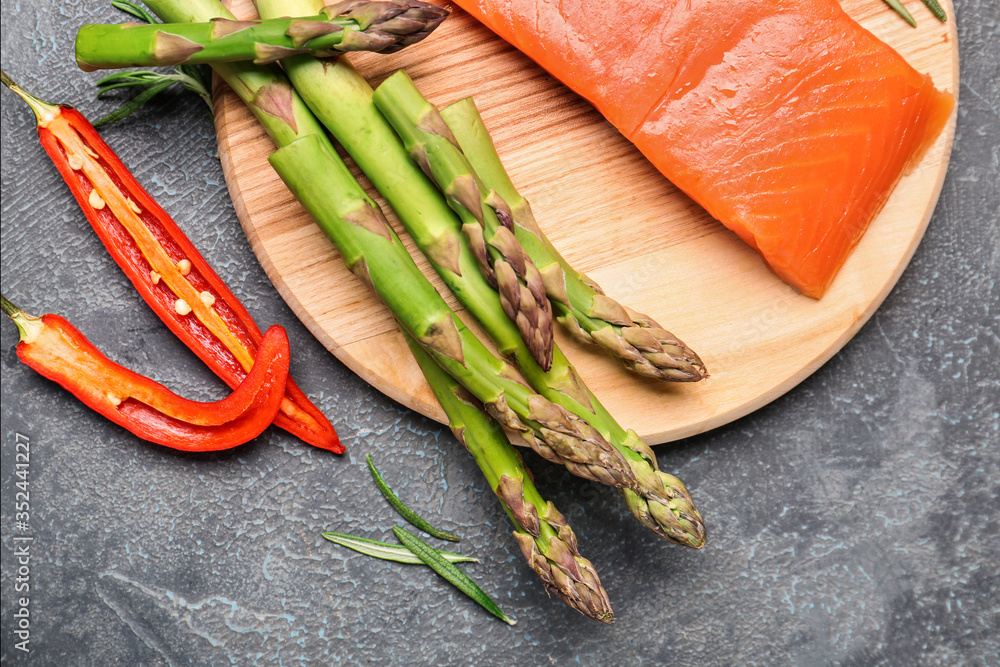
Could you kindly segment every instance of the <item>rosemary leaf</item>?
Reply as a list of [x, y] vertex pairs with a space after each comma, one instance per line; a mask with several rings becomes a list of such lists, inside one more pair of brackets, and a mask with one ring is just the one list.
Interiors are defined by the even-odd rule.
[[112, 0], [111, 4], [116, 8], [131, 15], [140, 20], [150, 24], [158, 23], [157, 19], [143, 7], [127, 0]]
[[175, 68], [179, 76], [183, 77], [182, 82], [185, 89], [198, 94], [207, 105], [209, 110], [210, 114], [214, 114], [211, 90], [211, 80], [208, 74], [207, 66], [185, 65], [179, 65]]
[[155, 96], [175, 83], [174, 81], [163, 81], [147, 88], [130, 100], [116, 110], [110, 113], [93, 123], [93, 127], [97, 127], [120, 120], [132, 114], [144, 105]]
[[153, 85], [146, 81], [136, 80], [123, 80], [117, 83], [108, 84], [100, 86], [97, 96], [98, 99], [110, 91], [122, 88], [131, 87], [148, 87]]
[[117, 89], [128, 87], [149, 87], [168, 80], [172, 83], [174, 81], [173, 77], [155, 72], [147, 71], [130, 71], [128, 72], [120, 72], [99, 80], [96, 84], [99, 89], [97, 96], [98, 99], [110, 91]]
[[378, 488], [393, 507], [410, 523], [417, 528], [437, 538], [456, 542], [460, 541], [460, 537], [455, 535], [435, 528], [405, 505], [388, 486], [375, 466], [369, 453], [366, 458], [370, 471]]
[[438, 555], [436, 550], [429, 546], [418, 537], [399, 527], [394, 527], [393, 532], [400, 541], [422, 561], [493, 615], [499, 618], [509, 625], [515, 625], [516, 621], [509, 619], [495, 602], [466, 575], [454, 565]]
[[100, 80], [95, 84], [100, 87], [121, 82], [133, 82], [137, 85], [152, 83], [166, 75], [150, 71], [118, 71]]
[[936, 0], [922, 0], [925, 5], [932, 13], [932, 14], [942, 22], [947, 22], [947, 16], [944, 10]]
[[908, 10], [901, 4], [900, 0], [884, 0], [884, 2], [905, 20], [905, 21], [915, 28], [917, 24], [915, 20]]
[[[424, 564], [410, 549], [404, 546], [389, 544], [370, 539], [333, 532], [322, 532], [323, 537], [330, 541], [363, 554], [377, 558], [407, 564]], [[437, 550], [438, 554], [447, 561], [451, 563], [470, 562], [480, 562], [475, 558], [447, 551]]]

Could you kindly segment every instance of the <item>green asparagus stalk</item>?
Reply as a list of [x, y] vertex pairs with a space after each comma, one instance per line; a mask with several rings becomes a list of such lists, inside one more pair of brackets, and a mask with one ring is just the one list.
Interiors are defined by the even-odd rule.
[[78, 66], [85, 71], [142, 66], [164, 66], [248, 60], [258, 64], [268, 64], [291, 55], [307, 52], [320, 57], [336, 56], [349, 51], [367, 51], [391, 53], [423, 39], [441, 23], [448, 14], [447, 10], [416, 0], [351, 0], [323, 8], [316, 16], [255, 21], [239, 21], [221, 17], [198, 23], [170, 23], [149, 25], [133, 23], [107, 25], [87, 24], [79, 30], [76, 40], [76, 57]]
[[547, 590], [584, 615], [608, 623], [614, 620], [610, 602], [593, 565], [579, 554], [575, 533], [551, 501], [545, 501], [536, 488], [520, 454], [511, 446], [499, 425], [482, 412], [471, 395], [437, 365], [434, 361], [409, 335], [405, 337], [427, 380], [449, 419], [449, 426], [456, 437], [472, 455], [514, 526], [514, 536], [530, 566], [544, 582]]
[[[538, 393], [587, 420], [627, 461], [633, 480], [618, 486], [629, 507], [641, 522], [659, 535], [688, 546], [702, 547], [705, 539], [704, 525], [682, 482], [658, 470], [655, 457], [634, 432], [622, 429], [588, 389], [559, 349], [554, 347], [552, 368], [546, 372], [536, 363], [512, 322], [503, 314], [497, 294], [483, 279], [467, 247], [462, 242], [458, 221], [434, 186], [412, 162], [394, 132], [372, 103], [372, 89], [345, 59], [323, 63], [305, 54], [281, 62], [308, 102], [392, 206], [415, 241], [459, 300], [487, 330], [503, 357], [513, 358]], [[255, 66], [249, 63], [217, 63], [212, 66], [246, 103], [278, 146], [285, 146], [299, 137], [324, 134], [298, 94], [275, 66]], [[147, 4], [162, 19], [169, 22], [200, 22], [216, 17], [234, 18], [215, 0], [147, 0]], [[283, 15], [309, 15], [318, 11], [312, 0], [258, 0], [258, 8], [265, 18]]]
[[625, 307], [606, 295], [597, 284], [575, 269], [559, 254], [536, 222], [528, 202], [517, 192], [501, 162], [491, 138], [472, 98], [465, 98], [443, 109], [441, 114], [464, 153], [495, 201], [502, 202], [509, 208], [516, 237], [545, 277], [545, 285], [558, 319], [576, 338], [586, 343], [597, 344], [631, 370], [643, 376], [668, 381], [697, 381], [706, 377], [705, 367], [698, 355], [680, 340], [649, 317]]
[[[390, 125], [374, 105], [372, 88], [344, 57], [330, 64], [302, 54], [282, 61], [283, 67], [311, 109], [346, 150], [390, 204], [413, 239], [452, 292], [487, 332], [502, 357], [515, 359], [522, 374], [539, 394], [586, 420], [613, 444], [629, 465], [637, 482], [633, 487], [618, 486], [630, 510], [643, 524], [659, 535], [683, 545], [699, 548], [705, 544], [705, 526], [685, 486], [675, 477], [659, 471], [653, 451], [632, 431], [623, 429], [592, 394], [558, 346], [554, 346], [552, 366], [548, 371], [539, 366], [511, 320], [504, 315], [496, 291], [485, 281], [459, 229], [460, 222], [436, 188], [410, 158]], [[316, 13], [316, 0], [257, 0], [258, 10], [264, 18]]]
[[488, 198], [488, 192], [459, 148], [457, 142], [436, 108], [422, 96], [406, 73], [401, 70], [394, 73], [375, 90], [373, 98], [375, 104], [399, 135], [409, 155], [438, 186], [461, 221], [466, 240], [484, 276], [498, 290], [504, 310], [517, 324], [521, 334], [539, 365], [547, 371], [551, 366], [553, 341], [552, 313], [541, 274], [514, 236], [512, 220], [506, 211]]

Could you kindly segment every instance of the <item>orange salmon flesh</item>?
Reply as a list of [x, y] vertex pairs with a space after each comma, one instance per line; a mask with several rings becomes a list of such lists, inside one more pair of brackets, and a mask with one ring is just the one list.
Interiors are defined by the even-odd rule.
[[903, 174], [920, 159], [946, 124], [955, 102], [951, 94], [937, 90], [929, 77], [916, 71], [898, 53], [850, 18], [835, 0], [637, 0], [629, 3], [611, 0], [455, 0], [462, 7], [595, 106], [665, 176], [760, 253], [775, 273], [801, 293], [820, 298]]

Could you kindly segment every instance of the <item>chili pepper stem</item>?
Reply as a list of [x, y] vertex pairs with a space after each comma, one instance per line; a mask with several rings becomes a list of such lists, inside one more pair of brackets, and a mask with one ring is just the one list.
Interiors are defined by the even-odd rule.
[[59, 116], [59, 110], [58, 105], [51, 104], [40, 99], [29, 93], [18, 84], [4, 71], [0, 69], [0, 78], [3, 84], [25, 101], [35, 114], [39, 125], [44, 126]]
[[0, 294], [0, 305], [3, 311], [14, 323], [17, 327], [19, 332], [19, 337], [22, 342], [29, 343], [36, 339], [39, 334], [44, 327], [40, 318], [30, 315], [8, 300], [5, 295]]

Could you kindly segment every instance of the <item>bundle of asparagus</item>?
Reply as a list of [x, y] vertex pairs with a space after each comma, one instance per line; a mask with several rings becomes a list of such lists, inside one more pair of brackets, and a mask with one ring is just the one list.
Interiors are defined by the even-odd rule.
[[[497, 326], [499, 318], [488, 316], [479, 320], [500, 348], [501, 341], [511, 340], [520, 369], [538, 392], [586, 420], [614, 444], [634, 473], [636, 484], [632, 486], [617, 484], [631, 510], [641, 522], [659, 535], [685, 545], [699, 547], [704, 544], [704, 527], [687, 491], [681, 481], [658, 471], [654, 454], [634, 432], [622, 429], [592, 394], [562, 353], [554, 354], [549, 369], [540, 367], [516, 351], [523, 345]], [[396, 72], [374, 91], [372, 98], [375, 105], [403, 137], [412, 136], [418, 123], [443, 133], [439, 138], [451, 135], [443, 121], [427, 120], [440, 117], [436, 109], [422, 97], [405, 72]], [[432, 165], [449, 160], [458, 149], [453, 140], [424, 143], [417, 163], [424, 161]], [[510, 209], [495, 191], [490, 191], [483, 206], [499, 213], [498, 217], [511, 220]], [[462, 296], [471, 293], [467, 288], [456, 291], [464, 306], [477, 313], [483, 309], [484, 301], [474, 303]], [[460, 278], [441, 274], [450, 285], [460, 282]], [[435, 178], [442, 190], [447, 190], [447, 182]], [[471, 244], [461, 244], [462, 248], [472, 250]], [[424, 134], [431, 134], [431, 129], [423, 129]], [[463, 159], [467, 169], [473, 168]]]
[[[548, 459], [565, 465], [572, 473], [620, 488], [631, 511], [656, 533], [679, 543], [700, 548], [704, 543], [704, 526], [682, 482], [658, 470], [652, 451], [634, 433], [621, 428], [593, 396], [557, 346], [552, 349], [551, 366], [543, 369], [513, 322], [504, 315], [501, 299], [479, 272], [475, 254], [464, 240], [459, 220], [430, 180], [419, 170], [373, 102], [371, 88], [344, 59], [322, 63], [303, 53], [281, 61], [295, 88], [276, 67], [239, 62], [215, 62], [212, 66], [250, 107], [279, 149], [270, 159], [276, 171], [336, 245], [348, 267], [386, 303], [403, 328], [429, 357], [469, 392], [506, 429]], [[462, 303], [484, 326], [502, 355], [515, 360], [534, 391], [520, 380], [511, 365], [490, 353], [453, 313], [418, 269], [376, 206], [345, 167], [307, 106], [312, 108], [394, 208], [410, 234]], [[216, 0], [147, 0], [154, 12], [168, 22], [206, 22], [214, 18], [235, 19]], [[315, 0], [260, 0], [257, 7], [264, 19], [285, 15], [316, 15]], [[494, 194], [476, 182], [481, 217], [490, 209], [503, 228], [512, 229], [502, 217], [514, 218], [514, 210], [489, 203]], [[465, 197], [462, 206], [479, 223], [473, 198]], [[562, 520], [550, 512], [549, 524], [557, 533], [563, 531]], [[465, 161], [466, 174], [476, 180], [476, 170]], [[510, 254], [502, 255], [485, 251], [511, 264]], [[525, 283], [524, 289], [536, 302], [540, 300]]]
[[[619, 485], [629, 507], [641, 522], [659, 535], [685, 545], [699, 547], [704, 545], [704, 526], [682, 482], [659, 471], [653, 454], [635, 433], [622, 428], [592, 394], [556, 345], [549, 371], [539, 365], [515, 326], [504, 316], [496, 293], [478, 272], [478, 264], [459, 230], [461, 224], [442, 196], [408, 154], [389, 123], [375, 105], [373, 89], [345, 58], [329, 64], [304, 55], [282, 60], [283, 67], [309, 107], [346, 150], [389, 203], [412, 238], [459, 301], [483, 327], [503, 357], [514, 359], [531, 386], [541, 395], [586, 420], [613, 444], [635, 474], [636, 488]], [[314, 12], [316, 0], [258, 0], [258, 11], [265, 17]]]
[[[631, 511], [656, 534], [695, 548], [704, 545], [704, 526], [685, 487], [675, 478], [659, 471], [652, 451], [632, 432], [623, 430], [597, 401], [562, 354], [554, 350], [552, 368], [547, 372], [536, 364], [520, 335], [503, 315], [495, 292], [481, 279], [477, 265], [458, 230], [460, 226], [451, 210], [419, 168], [411, 161], [386, 120], [374, 105], [371, 87], [345, 59], [325, 64], [303, 54], [282, 61], [283, 67], [308, 104], [385, 197], [449, 288], [487, 331], [504, 357], [513, 357], [534, 388], [545, 397], [582, 417], [613, 443], [619, 455], [627, 461], [631, 475], [614, 485], [621, 490]], [[281, 15], [315, 12], [315, 0], [258, 0], [258, 9], [265, 19]], [[614, 483], [615, 477], [604, 475], [605, 482]], [[155, 9], [163, 0], [150, 5]]]
[[[492, 355], [457, 318], [422, 274], [375, 206], [356, 185], [330, 145], [320, 136], [309, 134], [279, 149], [270, 158], [271, 165], [337, 246], [350, 269], [382, 298], [421, 350], [480, 401], [497, 421], [532, 442], [543, 456], [563, 463], [571, 472], [604, 481], [607, 477], [617, 480], [629, 473], [611, 455], [614, 451], [583, 421], [542, 398], [514, 379], [509, 365]], [[558, 513], [546, 511], [541, 515], [556, 534], [540, 531], [535, 537], [531, 511], [522, 506], [515, 515], [533, 544], [521, 546], [532, 567], [567, 603], [599, 620], [610, 620], [610, 610], [596, 575], [585, 560], [579, 557], [570, 531]], [[515, 504], [515, 481], [502, 484], [503, 500]], [[314, 173], [323, 173], [324, 179], [316, 179]]]

